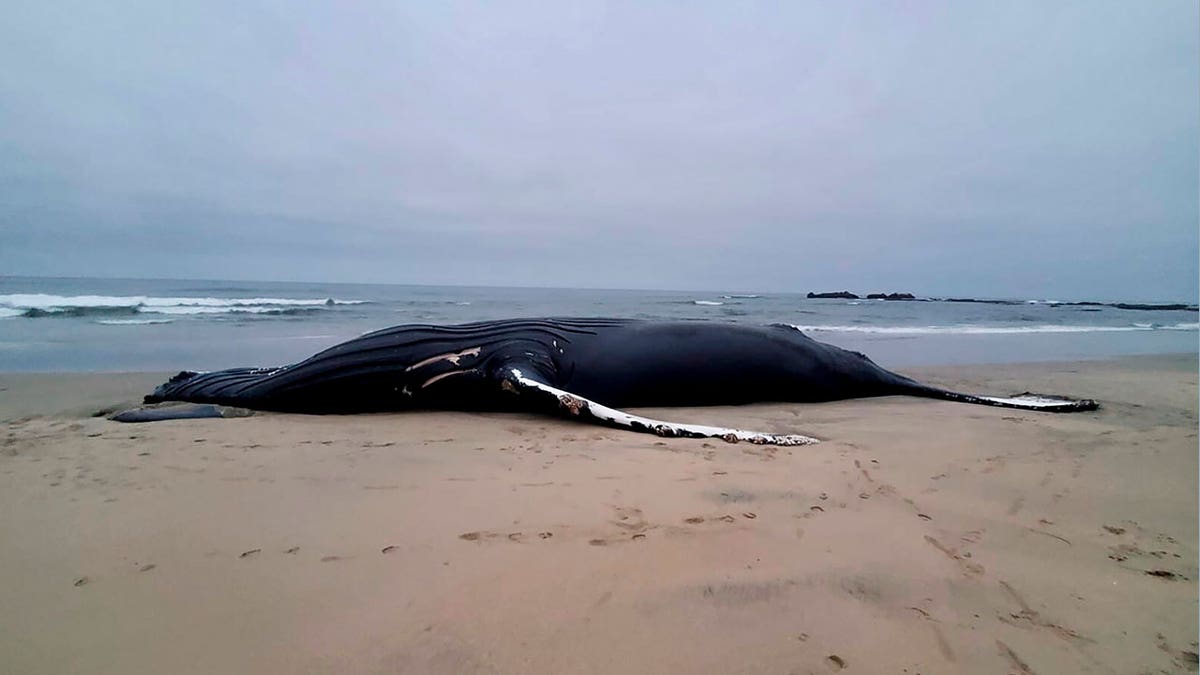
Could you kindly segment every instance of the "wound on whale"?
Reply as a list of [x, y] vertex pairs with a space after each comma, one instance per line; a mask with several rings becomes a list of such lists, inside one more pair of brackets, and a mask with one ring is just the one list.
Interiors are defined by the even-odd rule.
[[456, 325], [404, 325], [372, 332], [330, 348], [296, 364], [271, 368], [239, 368], [210, 372], [181, 372], [144, 398], [147, 406], [113, 415], [117, 421], [136, 422], [193, 417], [226, 417], [252, 410], [318, 414], [343, 414], [425, 409], [542, 412], [598, 424], [673, 437], [709, 437], [774, 445], [800, 445], [817, 442], [809, 436], [667, 422], [622, 412], [623, 407], [734, 405], [761, 402], [818, 402], [877, 396], [904, 395], [1045, 412], [1077, 412], [1097, 409], [1096, 401], [1026, 393], [1000, 397], [958, 393], [929, 386], [882, 368], [862, 354], [817, 341], [789, 325], [752, 326], [712, 322], [679, 322], [594, 318], [540, 318], [481, 322]]

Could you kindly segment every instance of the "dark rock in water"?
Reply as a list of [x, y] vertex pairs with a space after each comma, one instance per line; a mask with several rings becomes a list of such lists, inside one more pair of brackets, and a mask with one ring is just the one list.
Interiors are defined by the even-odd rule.
[[945, 303], [977, 303], [981, 305], [1024, 305], [1029, 304], [1024, 300], [981, 300], [977, 298], [934, 298]]
[[333, 306], [336, 304], [334, 300], [332, 298], [328, 298], [325, 302], [324, 304], [327, 306]]
[[1177, 311], [1196, 311], [1197, 307], [1184, 304], [1147, 304], [1125, 303], [1114, 303], [1110, 306], [1120, 309], [1135, 310], [1154, 310]]
[[[1109, 307], [1128, 310], [1167, 311], [1198, 311], [1197, 306], [1177, 303], [1165, 304], [1117, 303], [1109, 303], [1094, 301], [1060, 302], [1047, 301], [1039, 303], [1054, 307], [1079, 307], [1092, 308], [1079, 311], [1101, 311], [1097, 308]], [[1018, 305], [1029, 304], [1025, 301], [1011, 300], [997, 300], [966, 298], [947, 298], [939, 300], [946, 302], [992, 304], [1005, 305]], [[881, 297], [881, 294], [871, 294], [868, 298]], [[889, 296], [883, 299], [894, 299]]]
[[841, 291], [839, 292], [832, 292], [818, 293], [810, 292], [806, 295], [808, 299], [859, 299], [859, 296], [848, 291]]
[[881, 293], [868, 294], [867, 299], [896, 300], [914, 300], [916, 299], [914, 295], [910, 293], [891, 293], [889, 294]]
[[1157, 311], [1198, 311], [1197, 305], [1190, 305], [1179, 303], [1155, 304], [1131, 303], [1104, 303], [1093, 301], [1082, 301], [1076, 302], [1057, 303], [1063, 306], [1076, 306], [1109, 307], [1128, 310]]
[[1020, 305], [1025, 303], [1013, 300], [994, 300], [967, 298], [947, 298], [942, 301], [948, 302], [961, 303], [975, 303], [986, 304], [1009, 305]]

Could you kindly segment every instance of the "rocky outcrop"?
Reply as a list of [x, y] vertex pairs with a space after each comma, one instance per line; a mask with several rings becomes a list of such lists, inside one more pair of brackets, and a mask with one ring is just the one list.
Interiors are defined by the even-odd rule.
[[845, 291], [841, 291], [839, 292], [830, 292], [818, 293], [810, 292], [806, 295], [808, 299], [859, 299], [858, 295]]
[[[944, 302], [1010, 305], [1041, 304], [1053, 307], [1077, 307], [1086, 308], [1082, 311], [1099, 311], [1099, 308], [1109, 307], [1118, 309], [1146, 311], [1198, 311], [1198, 306], [1179, 303], [1166, 303], [1162, 304], [1144, 303], [1110, 303], [1094, 301], [1061, 302], [1049, 301], [1031, 301], [961, 298], [933, 298]], [[867, 298], [875, 298], [875, 293]]]
[[1114, 303], [1109, 305], [1118, 309], [1137, 310], [1182, 311], [1197, 311], [1197, 306], [1182, 304], [1148, 304], [1126, 303]]
[[1027, 304], [1022, 301], [1012, 300], [997, 300], [985, 299], [963, 298], [946, 298], [941, 301], [956, 303], [974, 303], [987, 304], [1010, 305], [1018, 305]]

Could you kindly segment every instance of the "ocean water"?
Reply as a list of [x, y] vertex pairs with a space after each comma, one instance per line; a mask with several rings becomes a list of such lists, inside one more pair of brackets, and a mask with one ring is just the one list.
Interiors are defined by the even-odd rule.
[[449, 324], [490, 319], [539, 316], [604, 316], [695, 321], [728, 321], [751, 324], [787, 323], [798, 327], [818, 340], [861, 351], [887, 367], [972, 363], [998, 363], [1101, 358], [1134, 354], [1198, 352], [1197, 312], [1194, 307], [1182, 310], [1123, 309], [1105, 305], [1068, 305], [1049, 299], [1000, 298], [1006, 303], [813, 299], [800, 294], [772, 293], [457, 287], [175, 280], [136, 280], [0, 277], [0, 371], [163, 371], [280, 365], [300, 360], [324, 348], [373, 330], [403, 323]]

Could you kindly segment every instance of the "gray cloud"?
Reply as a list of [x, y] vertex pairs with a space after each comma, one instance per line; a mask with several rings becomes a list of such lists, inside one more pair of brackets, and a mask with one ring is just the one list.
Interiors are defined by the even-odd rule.
[[119, 7], [33, 3], [10, 9], [0, 30], [0, 250], [0, 268], [8, 273], [664, 288], [910, 290], [922, 293], [1191, 300], [1196, 299], [1200, 112], [1195, 3], [793, 3], [787, 4], [415, 3], [317, 7], [283, 3], [124, 4]]

